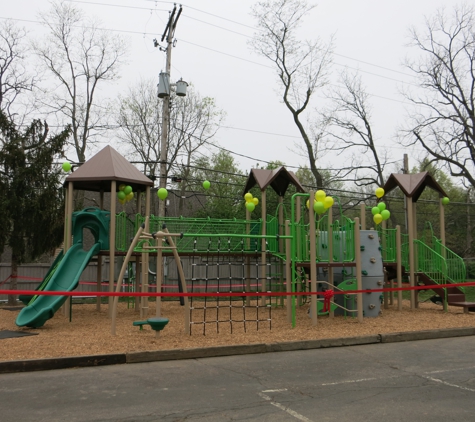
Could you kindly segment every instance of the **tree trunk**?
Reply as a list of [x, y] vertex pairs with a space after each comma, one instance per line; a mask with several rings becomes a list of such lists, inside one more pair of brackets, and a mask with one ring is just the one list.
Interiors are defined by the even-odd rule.
[[467, 197], [466, 204], [467, 202], [466, 213], [466, 225], [467, 223], [466, 232], [466, 253], [471, 253], [472, 247], [472, 227], [470, 215], [470, 193], [471, 189], [469, 187], [467, 190]]
[[[16, 257], [13, 254], [11, 264], [10, 287], [8, 288], [11, 290], [17, 290], [17, 287], [18, 265]], [[8, 306], [12, 306], [16, 305], [17, 297], [17, 295], [8, 295]]]

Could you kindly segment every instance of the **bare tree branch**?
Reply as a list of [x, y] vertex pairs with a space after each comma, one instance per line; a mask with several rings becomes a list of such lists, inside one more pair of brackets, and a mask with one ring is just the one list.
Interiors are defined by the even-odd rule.
[[323, 187], [323, 176], [317, 167], [314, 146], [307, 129], [301, 116], [307, 109], [313, 94], [327, 83], [328, 70], [331, 63], [332, 41], [327, 46], [320, 41], [301, 41], [298, 37], [297, 32], [302, 23], [304, 18], [315, 6], [309, 6], [305, 0], [275, 0], [277, 1], [259, 2], [252, 10], [252, 14], [257, 20], [260, 30], [249, 44], [257, 53], [271, 61], [274, 65], [282, 88], [282, 100], [291, 114], [304, 142], [311, 170], [319, 187]]
[[419, 79], [422, 92], [404, 92], [405, 97], [414, 104], [415, 108], [411, 111], [409, 124], [401, 131], [401, 143], [406, 146], [418, 144], [423, 147], [432, 158], [432, 161], [446, 168], [450, 175], [464, 179], [473, 187], [475, 186], [475, 20], [475, 11], [473, 6], [464, 5], [453, 9], [450, 15], [444, 10], [438, 11], [434, 17], [426, 20], [426, 29], [422, 33], [413, 28], [411, 32], [411, 46], [420, 51], [420, 57], [414, 60], [407, 60], [406, 65]]
[[34, 49], [45, 69], [58, 81], [55, 87], [47, 86], [43, 88], [46, 98], [43, 105], [63, 120], [71, 124], [72, 132], [72, 142], [78, 161], [85, 162], [87, 146], [94, 143], [96, 135], [105, 125], [107, 107], [99, 103], [97, 96], [102, 85], [117, 79], [126, 54], [126, 46], [124, 40], [116, 35], [112, 36], [100, 27], [97, 21], [86, 18], [79, 9], [66, 2], [53, 2], [50, 10], [46, 13], [41, 14], [42, 23], [50, 30], [47, 39], [34, 43]]

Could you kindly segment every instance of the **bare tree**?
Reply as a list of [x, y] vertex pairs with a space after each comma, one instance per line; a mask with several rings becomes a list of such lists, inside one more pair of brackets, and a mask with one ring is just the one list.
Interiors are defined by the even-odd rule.
[[303, 116], [309, 105], [313, 94], [327, 83], [327, 74], [331, 60], [332, 42], [326, 45], [319, 41], [303, 41], [299, 39], [298, 31], [305, 17], [315, 6], [309, 6], [305, 0], [274, 0], [276, 1], [260, 2], [252, 9], [252, 14], [256, 19], [260, 31], [256, 33], [250, 44], [256, 52], [271, 61], [275, 67], [282, 89], [282, 98], [285, 105], [290, 112], [304, 142], [311, 170], [319, 187], [323, 186], [322, 174], [317, 166], [315, 144], [310, 135]]
[[119, 72], [127, 50], [124, 40], [119, 36], [102, 29], [96, 20], [86, 18], [80, 10], [66, 2], [53, 2], [50, 10], [46, 13], [41, 14], [41, 20], [50, 32], [44, 41], [34, 43], [34, 48], [46, 70], [53, 76], [56, 84], [45, 87], [46, 100], [43, 105], [58, 115], [60, 120], [71, 125], [73, 146], [79, 162], [85, 162], [87, 146], [94, 143], [98, 131], [103, 129], [107, 109], [106, 102], [98, 97], [100, 87], [119, 78]]
[[421, 32], [413, 28], [411, 32], [411, 46], [419, 50], [420, 56], [415, 59], [406, 61], [406, 65], [418, 78], [420, 90], [405, 91], [405, 97], [416, 106], [410, 112], [410, 122], [402, 132], [401, 142], [406, 146], [417, 145], [422, 146], [427, 151], [432, 162], [440, 164], [447, 168], [450, 175], [466, 180], [471, 186], [475, 187], [475, 44], [475, 12], [473, 6], [464, 5], [456, 8], [449, 14], [444, 10], [440, 10], [431, 18], [426, 18], [425, 29]]
[[219, 127], [225, 116], [224, 112], [216, 107], [214, 100], [208, 97], [203, 98], [191, 89], [185, 100], [180, 102], [177, 106], [175, 118], [171, 120], [173, 128], [176, 132], [178, 138], [182, 140], [182, 148], [174, 158], [181, 157], [181, 164], [175, 163], [176, 171], [182, 175], [182, 181], [180, 184], [180, 193], [179, 212], [183, 211], [185, 191], [194, 183], [190, 180], [191, 166], [196, 163], [198, 158], [203, 155], [203, 151], [206, 147], [214, 144], [213, 138], [216, 134]]
[[15, 119], [15, 115], [18, 110], [14, 110], [13, 106], [21, 93], [31, 91], [36, 81], [34, 75], [27, 71], [25, 61], [28, 50], [26, 43], [26, 31], [16, 25], [11, 21], [7, 20], [0, 23], [0, 110], [11, 120]]
[[160, 144], [161, 120], [160, 106], [156, 91], [156, 86], [152, 80], [142, 80], [135, 85], [129, 88], [126, 96], [119, 96], [117, 104], [117, 122], [120, 128], [117, 134], [118, 137], [126, 147], [131, 155], [136, 157], [144, 163], [143, 172], [153, 179], [157, 177], [159, 170]]
[[[224, 112], [218, 109], [213, 99], [207, 97], [203, 98], [189, 85], [186, 97], [178, 97], [172, 92], [169, 134], [167, 138], [167, 159], [166, 176], [173, 172], [178, 175], [177, 180], [181, 180], [180, 187], [183, 194], [190, 184], [190, 168], [201, 155], [201, 150], [208, 144], [213, 143], [212, 139], [215, 135], [224, 116]], [[161, 110], [153, 80], [139, 82], [137, 86], [130, 88], [127, 97], [119, 97], [117, 122], [120, 126], [119, 137], [123, 142], [130, 147], [130, 152], [144, 162], [144, 171], [153, 179], [158, 177], [160, 160]], [[180, 201], [180, 212], [183, 204]]]
[[369, 96], [362, 84], [360, 75], [343, 72], [341, 76], [342, 88], [334, 88], [327, 97], [333, 101], [333, 106], [329, 112], [324, 113], [324, 120], [328, 123], [326, 144], [331, 146], [331, 150], [339, 155], [350, 154], [350, 158], [343, 160], [351, 165], [341, 166], [339, 177], [347, 181], [350, 174], [357, 186], [375, 185], [380, 186], [385, 185], [384, 170], [387, 159], [387, 153], [377, 148], [375, 137], [371, 124], [371, 107], [369, 103]]

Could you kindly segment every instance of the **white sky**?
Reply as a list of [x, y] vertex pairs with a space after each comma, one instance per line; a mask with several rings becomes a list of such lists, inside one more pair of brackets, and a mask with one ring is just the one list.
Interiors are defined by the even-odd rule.
[[[220, 146], [236, 153], [256, 158], [252, 160], [235, 155], [240, 168], [246, 172], [258, 162], [280, 160], [291, 166], [305, 165], [309, 161], [295, 153], [295, 142], [300, 140], [290, 113], [280, 101], [278, 82], [270, 63], [252, 53], [247, 43], [253, 33], [254, 22], [249, 12], [254, 0], [189, 0], [182, 3], [183, 11], [178, 23], [175, 35], [178, 41], [172, 53], [171, 81], [182, 79], [192, 83], [201, 95], [214, 98], [218, 106], [228, 114], [217, 136]], [[410, 152], [410, 166], [416, 165], [416, 158], [423, 150], [408, 151], [396, 144], [394, 137], [397, 127], [404, 122], [406, 105], [399, 93], [399, 87], [413, 80], [409, 72], [402, 67], [402, 62], [409, 49], [403, 46], [408, 42], [408, 28], [413, 25], [424, 28], [424, 15], [430, 16], [443, 5], [449, 9], [460, 2], [452, 0], [321, 0], [316, 2], [318, 6], [306, 20], [303, 35], [308, 39], [319, 37], [326, 41], [333, 32], [336, 36], [334, 74], [339, 73], [345, 66], [360, 70], [363, 83], [371, 95], [370, 102], [373, 112], [373, 129], [378, 145], [388, 147], [391, 154], [390, 161], [400, 161], [392, 171], [402, 167], [402, 154]], [[99, 16], [105, 28], [133, 32], [121, 34], [130, 42], [130, 58], [120, 81], [108, 90], [108, 96], [114, 97], [141, 78], [158, 77], [159, 72], [165, 69], [165, 54], [153, 46], [153, 38], [160, 38], [168, 19], [168, 11], [173, 8], [173, 2], [141, 0], [86, 0], [72, 2], [88, 14]], [[47, 0], [3, 0], [0, 17], [38, 21], [38, 11], [47, 9], [49, 4]], [[38, 24], [23, 21], [18, 22], [33, 33], [40, 31]], [[319, 166], [329, 167], [338, 165], [338, 161], [327, 156]], [[323, 97], [317, 95], [312, 107], [323, 105]]]

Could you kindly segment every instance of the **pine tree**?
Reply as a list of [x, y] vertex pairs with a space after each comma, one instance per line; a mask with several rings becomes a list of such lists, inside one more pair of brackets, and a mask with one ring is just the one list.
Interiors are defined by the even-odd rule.
[[[10, 289], [17, 289], [17, 273], [18, 265], [37, 258], [60, 244], [63, 235], [64, 203], [60, 180], [60, 168], [56, 168], [53, 163], [61, 155], [70, 131], [69, 127], [56, 135], [50, 137], [48, 125], [38, 120], [33, 121], [24, 131], [18, 128], [0, 111], [0, 139], [1, 143], [0, 154], [0, 254], [8, 246], [12, 249]], [[9, 304], [15, 304], [15, 297], [11, 294], [8, 300]]]

